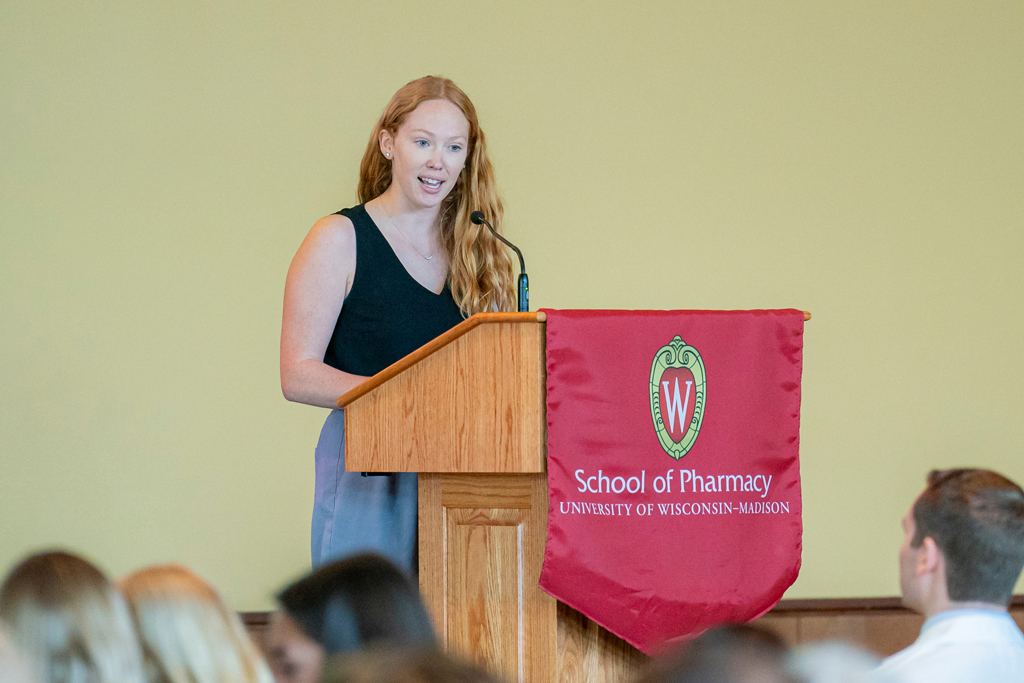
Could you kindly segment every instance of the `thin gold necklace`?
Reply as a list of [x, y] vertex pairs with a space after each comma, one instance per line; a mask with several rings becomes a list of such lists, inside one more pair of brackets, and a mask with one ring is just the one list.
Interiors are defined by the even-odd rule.
[[382, 200], [381, 203], [381, 208], [385, 211], [390, 223], [395, 230], [399, 232], [399, 233], [420, 257], [428, 261], [434, 259], [435, 253], [428, 256], [423, 254], [398, 226]]

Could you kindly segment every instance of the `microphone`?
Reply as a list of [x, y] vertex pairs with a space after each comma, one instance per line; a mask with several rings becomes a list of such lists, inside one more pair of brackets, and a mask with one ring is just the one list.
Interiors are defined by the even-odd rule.
[[525, 267], [524, 260], [521, 251], [514, 245], [502, 236], [496, 232], [492, 225], [487, 221], [482, 211], [472, 211], [470, 218], [473, 224], [480, 225], [486, 225], [494, 236], [517, 253], [520, 264], [521, 272], [518, 279], [518, 312], [529, 312], [529, 282]]

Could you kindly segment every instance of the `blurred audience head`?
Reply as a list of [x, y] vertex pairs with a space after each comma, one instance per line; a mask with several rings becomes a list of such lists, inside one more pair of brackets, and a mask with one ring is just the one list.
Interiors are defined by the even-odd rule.
[[945, 602], [980, 602], [1004, 606], [1008, 604], [1015, 584], [1024, 566], [1024, 492], [1018, 485], [996, 472], [980, 469], [954, 469], [929, 473], [926, 488], [918, 497], [903, 521], [905, 539], [900, 551], [900, 577], [904, 603], [928, 615], [945, 607]]
[[416, 587], [395, 565], [380, 556], [364, 554], [327, 564], [283, 590], [277, 597], [282, 611], [273, 618], [270, 635], [269, 658], [277, 683], [309, 683], [319, 677], [324, 656], [353, 651], [371, 645], [416, 648], [436, 648], [436, 638]]
[[15, 566], [0, 588], [0, 625], [23, 655], [40, 683], [144, 683], [145, 679], [141, 652], [127, 605], [112, 583], [94, 566], [82, 558], [63, 552], [48, 552], [31, 556]]
[[796, 683], [787, 670], [787, 646], [779, 636], [763, 628], [749, 625], [727, 625], [712, 629], [691, 641], [674, 654], [654, 660], [647, 671], [640, 679], [640, 683]]
[[7, 639], [2, 630], [0, 630], [0, 682], [7, 683], [37, 683], [27, 663], [18, 650]]
[[496, 679], [480, 668], [454, 658], [435, 649], [403, 649], [372, 647], [363, 651], [333, 656], [327, 661], [321, 681], [325, 683], [498, 683]]
[[272, 679], [269, 669], [248, 635], [238, 615], [229, 609], [214, 588], [187, 568], [174, 565], [149, 567], [132, 574], [121, 582], [121, 589], [128, 601], [142, 644], [151, 683], [270, 683]]

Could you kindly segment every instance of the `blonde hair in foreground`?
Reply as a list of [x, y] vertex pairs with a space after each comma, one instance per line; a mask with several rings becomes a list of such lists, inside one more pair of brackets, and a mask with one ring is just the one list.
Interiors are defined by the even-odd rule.
[[228, 609], [216, 591], [202, 579], [186, 568], [174, 565], [147, 568], [130, 575], [121, 582], [121, 588], [130, 605], [145, 651], [152, 683], [272, 683], [270, 671], [248, 636], [237, 614]]
[[145, 678], [140, 650], [127, 605], [112, 583], [95, 567], [83, 559], [64, 552], [49, 552], [28, 557], [13, 569], [0, 589], [0, 621], [7, 635], [21, 651], [40, 683], [144, 683]]
[[455, 301], [465, 316], [480, 312], [515, 310], [514, 266], [506, 248], [485, 227], [472, 224], [469, 214], [480, 209], [498, 232], [502, 231], [503, 205], [497, 191], [493, 168], [487, 153], [485, 136], [480, 127], [475, 109], [468, 96], [449, 79], [435, 76], [427, 76], [408, 83], [394, 94], [373, 130], [360, 166], [358, 199], [363, 204], [383, 194], [392, 183], [391, 162], [382, 155], [379, 142], [381, 131], [387, 130], [393, 137], [408, 115], [422, 102], [430, 100], [447, 100], [460, 109], [470, 125], [466, 164], [450, 193], [443, 202], [439, 214], [441, 243], [449, 262], [449, 286]]
[[19, 652], [14, 649], [13, 645], [9, 643], [2, 630], [0, 630], [0, 680], [4, 683], [37, 683], [33, 677], [31, 671]]

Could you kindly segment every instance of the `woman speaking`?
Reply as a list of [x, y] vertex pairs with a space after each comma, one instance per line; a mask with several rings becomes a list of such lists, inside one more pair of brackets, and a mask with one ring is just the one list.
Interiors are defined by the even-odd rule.
[[381, 553], [408, 571], [416, 571], [417, 483], [415, 473], [366, 477], [344, 470], [344, 417], [335, 405], [338, 397], [476, 312], [514, 310], [513, 265], [503, 245], [484, 227], [471, 223], [470, 214], [479, 209], [500, 230], [503, 212], [485, 142], [473, 104], [461, 89], [448, 79], [429, 76], [408, 83], [394, 94], [373, 130], [360, 166], [357, 194], [361, 204], [320, 219], [313, 226], [291, 262], [285, 287], [280, 360], [282, 391], [288, 400], [332, 409], [322, 429], [315, 453], [316, 481], [311, 540], [313, 566], [362, 550]]

